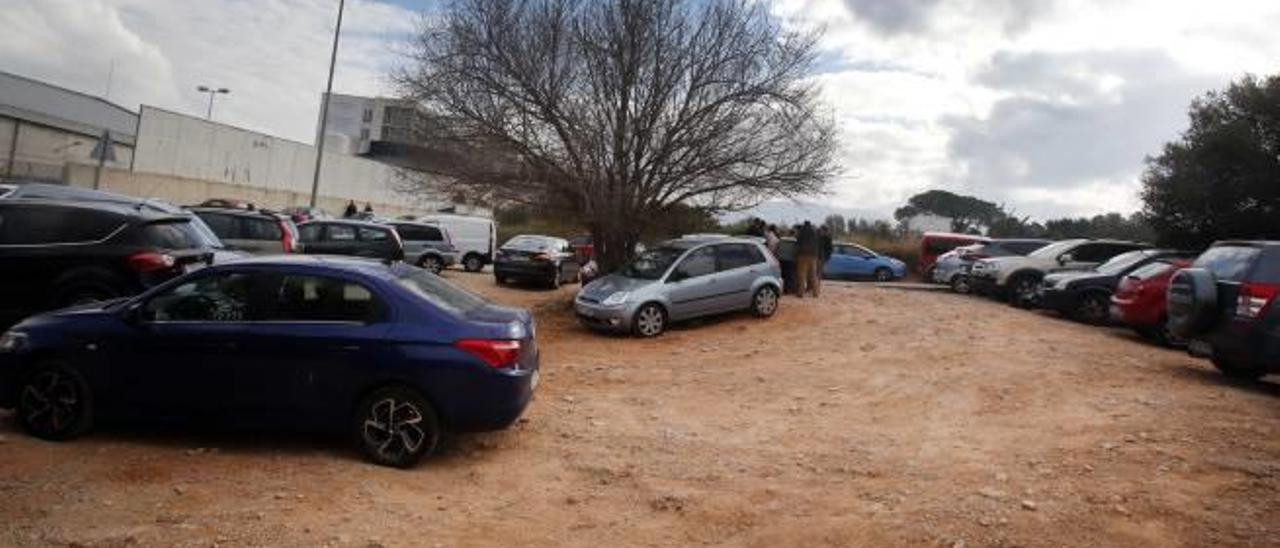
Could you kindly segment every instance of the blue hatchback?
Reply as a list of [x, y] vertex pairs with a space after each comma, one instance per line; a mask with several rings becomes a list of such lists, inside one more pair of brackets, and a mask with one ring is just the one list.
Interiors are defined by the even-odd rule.
[[852, 279], [873, 279], [877, 281], [889, 281], [906, 277], [906, 264], [898, 259], [877, 253], [857, 244], [847, 243], [838, 243], [833, 246], [832, 256], [823, 266], [823, 277], [827, 279], [847, 280]]
[[534, 320], [528, 311], [497, 306], [418, 267], [359, 259], [292, 255], [249, 260], [205, 268], [163, 284], [136, 297], [46, 313], [25, 320], [0, 337], [0, 407], [17, 409], [18, 422], [32, 435], [53, 441], [74, 438], [102, 419], [209, 419], [232, 424], [352, 432], [371, 461], [387, 465], [409, 467], [436, 448], [442, 431], [496, 430], [512, 424], [526, 408], [539, 379]]

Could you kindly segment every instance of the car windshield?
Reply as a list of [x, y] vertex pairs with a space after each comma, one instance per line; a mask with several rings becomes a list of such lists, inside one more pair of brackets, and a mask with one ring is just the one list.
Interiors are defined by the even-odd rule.
[[196, 227], [187, 219], [177, 219], [149, 223], [140, 227], [139, 232], [141, 243], [165, 249], [205, 249], [208, 245], [206, 239]]
[[414, 267], [407, 267], [396, 280], [397, 283], [419, 297], [432, 304], [450, 311], [458, 315], [463, 315], [470, 311], [486, 305], [488, 301], [479, 296], [454, 285], [436, 275], [432, 274], [426, 270]]
[[1211, 271], [1219, 280], [1232, 281], [1239, 281], [1243, 279], [1259, 254], [1260, 248], [1249, 246], [1217, 246], [1209, 249], [1199, 256], [1192, 266], [1196, 268], [1201, 268]]
[[653, 280], [660, 278], [679, 257], [684, 253], [685, 249], [674, 247], [663, 246], [648, 250], [640, 254], [622, 268], [619, 272], [622, 276], [638, 279]]
[[1035, 258], [1054, 258], [1062, 252], [1076, 245], [1079, 241], [1073, 240], [1052, 243], [1028, 254], [1028, 257]]
[[551, 239], [532, 236], [518, 236], [513, 238], [503, 245], [501, 248], [520, 251], [542, 251], [550, 249], [554, 246]]
[[1162, 275], [1171, 269], [1176, 268], [1173, 264], [1161, 261], [1157, 261], [1139, 268], [1129, 274], [1130, 277], [1140, 280], [1148, 280]]
[[1109, 275], [1118, 275], [1132, 268], [1150, 255], [1149, 251], [1141, 250], [1137, 250], [1118, 255], [1109, 260], [1098, 267], [1097, 271], [1102, 274]]

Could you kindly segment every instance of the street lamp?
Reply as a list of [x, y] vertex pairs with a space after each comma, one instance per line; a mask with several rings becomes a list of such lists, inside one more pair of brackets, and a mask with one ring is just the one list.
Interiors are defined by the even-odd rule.
[[321, 172], [322, 160], [327, 122], [328, 108], [332, 87], [337, 54], [345, 0], [339, 0], [338, 12], [333, 41], [326, 90], [322, 100], [320, 125], [316, 148], [316, 160], [313, 175], [313, 181], [309, 203], [310, 207], [315, 208], [317, 204], [318, 193]]
[[214, 88], [203, 85], [197, 86], [197, 91], [209, 94], [209, 99], [206, 119], [211, 120], [214, 98], [216, 94], [229, 94], [230, 90], [227, 88]]

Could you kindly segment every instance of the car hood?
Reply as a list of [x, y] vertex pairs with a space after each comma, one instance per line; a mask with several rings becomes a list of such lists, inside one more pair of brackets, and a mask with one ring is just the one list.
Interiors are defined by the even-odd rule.
[[582, 295], [601, 300], [617, 292], [630, 292], [654, 284], [657, 280], [651, 280], [631, 278], [616, 274], [611, 274], [588, 283], [582, 290]]

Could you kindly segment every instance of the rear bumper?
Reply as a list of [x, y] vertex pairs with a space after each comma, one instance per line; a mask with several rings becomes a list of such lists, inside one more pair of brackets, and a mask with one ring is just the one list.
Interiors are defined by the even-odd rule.
[[1112, 298], [1110, 308], [1110, 318], [1118, 323], [1138, 328], [1155, 327], [1161, 322], [1163, 310], [1155, 310], [1153, 306], [1144, 307], [1135, 300], [1129, 299]]
[[520, 263], [500, 262], [494, 264], [494, 272], [496, 276], [510, 277], [515, 278], [549, 278], [555, 274], [556, 268], [554, 264], [550, 263]]
[[1193, 338], [1208, 343], [1212, 351], [1208, 353], [1201, 352], [1198, 345], [1189, 345], [1189, 352], [1198, 356], [1219, 359], [1237, 366], [1271, 373], [1280, 372], [1280, 325], [1269, 325], [1265, 322], [1231, 320], [1208, 334]]
[[477, 390], [473, 387], [463, 392], [437, 396], [441, 399], [440, 412], [448, 430], [456, 432], [473, 432], [505, 429], [519, 419], [533, 398], [535, 379], [541, 377], [538, 368], [518, 371], [497, 371], [487, 372], [483, 390]]
[[995, 296], [1001, 296], [1001, 289], [995, 278], [983, 276], [976, 276], [969, 274], [969, 283], [972, 292], [982, 295]]

